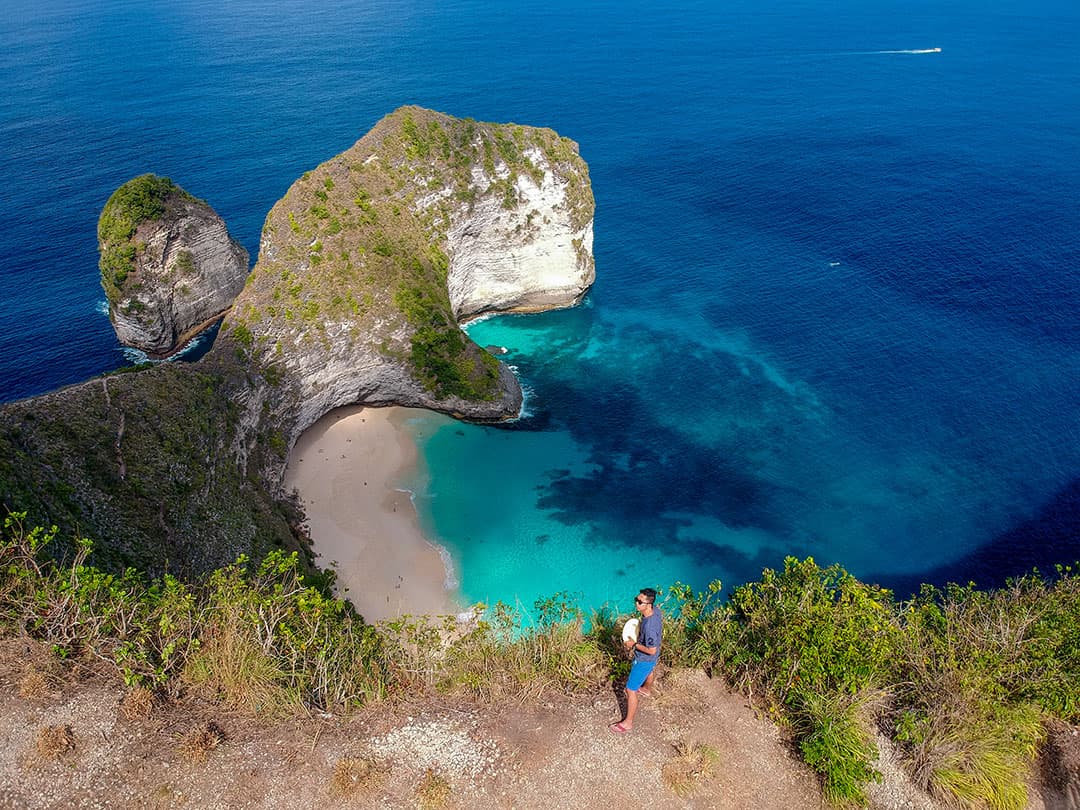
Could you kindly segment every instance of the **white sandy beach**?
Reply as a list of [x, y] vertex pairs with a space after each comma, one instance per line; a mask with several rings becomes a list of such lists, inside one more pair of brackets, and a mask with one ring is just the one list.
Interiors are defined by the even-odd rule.
[[367, 621], [372, 622], [408, 614], [453, 614], [462, 610], [446, 587], [447, 574], [439, 549], [424, 538], [409, 493], [393, 487], [416, 462], [417, 449], [401, 425], [410, 409], [348, 407], [331, 412], [302, 434], [291, 452], [285, 478], [285, 489], [298, 491], [304, 507], [317, 564], [337, 571], [337, 595], [350, 600]]

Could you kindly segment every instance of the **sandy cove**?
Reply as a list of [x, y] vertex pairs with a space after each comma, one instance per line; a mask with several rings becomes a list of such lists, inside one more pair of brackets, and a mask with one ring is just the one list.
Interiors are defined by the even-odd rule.
[[407, 614], [457, 614], [463, 609], [445, 588], [447, 573], [439, 549], [424, 537], [409, 493], [394, 488], [417, 463], [417, 449], [403, 425], [411, 410], [403, 408], [363, 408], [356, 406], [333, 410], [302, 434], [290, 455], [284, 483], [287, 491], [298, 490], [305, 514], [318, 566], [337, 570], [337, 595], [350, 601], [367, 621], [374, 622]]

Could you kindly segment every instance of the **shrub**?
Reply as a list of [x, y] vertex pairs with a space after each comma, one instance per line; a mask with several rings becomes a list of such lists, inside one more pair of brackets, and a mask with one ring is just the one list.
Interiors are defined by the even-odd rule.
[[190, 590], [176, 579], [167, 576], [148, 585], [139, 573], [130, 568], [119, 574], [106, 573], [85, 563], [93, 547], [90, 541], [79, 538], [75, 558], [64, 568], [44, 555], [47, 546], [56, 538], [56, 527], [46, 531], [38, 527], [26, 530], [24, 513], [12, 513], [5, 518], [3, 539], [0, 545], [0, 620], [6, 633], [24, 633], [47, 642], [63, 657], [82, 654], [113, 663], [130, 687], [145, 682], [161, 684], [176, 672], [193, 639], [194, 603]]
[[951, 585], [943, 590], [927, 586], [904, 608], [904, 636], [899, 669], [897, 737], [902, 743], [915, 781], [939, 796], [973, 805], [983, 803], [996, 808], [1018, 808], [1026, 803], [1025, 775], [1043, 734], [1041, 715], [1075, 705], [1075, 671], [1068, 656], [1073, 630], [1063, 624], [1074, 608], [1075, 582], [1066, 577], [1052, 587], [1033, 575], [1011, 583], [1007, 588], [993, 592], [980, 591], [972, 585]]
[[246, 349], [250, 349], [254, 343], [254, 338], [249, 328], [242, 323], [237, 323], [232, 328], [231, 333], [235, 341]]
[[175, 269], [185, 275], [193, 273], [196, 270], [193, 255], [189, 250], [180, 250], [177, 254], [174, 264]]
[[838, 691], [853, 694], [882, 683], [889, 675], [899, 635], [890, 592], [860, 582], [836, 564], [822, 570], [810, 557], [803, 561], [788, 556], [781, 573], [765, 568], [760, 581], [738, 587], [731, 598], [726, 649], [718, 650], [728, 669], [765, 687], [776, 702], [787, 705], [794, 689], [801, 693]]
[[718, 580], [712, 580], [704, 591], [695, 593], [691, 587], [677, 581], [665, 591], [658, 604], [662, 612], [664, 621], [661, 657], [664, 663], [671, 666], [688, 663], [701, 664], [696, 659], [699, 649], [707, 649], [707, 644], [703, 641], [707, 633], [706, 626], [715, 614], [718, 599], [722, 589], [722, 583]]
[[384, 695], [391, 681], [381, 637], [342, 602], [305, 583], [296, 553], [272, 552], [256, 567], [244, 559], [214, 572], [206, 583], [191, 587], [170, 576], [148, 582], [131, 568], [119, 575], [103, 572], [86, 563], [92, 544], [82, 540], [75, 558], [64, 566], [43, 556], [45, 546], [55, 538], [56, 530], [24, 529], [22, 513], [7, 516], [0, 548], [0, 629], [6, 634], [26, 634], [45, 641], [62, 657], [88, 656], [113, 664], [129, 686], [163, 684], [183, 676], [201, 685], [229, 703], [254, 712], [277, 712], [289, 707], [309, 706], [324, 710], [350, 706]]
[[877, 777], [872, 765], [878, 753], [857, 714], [869, 697], [888, 684], [900, 633], [890, 592], [860, 582], [837, 565], [822, 569], [811, 558], [801, 561], [788, 556], [782, 571], [764, 570], [760, 581], [737, 587], [723, 611], [708, 615], [696, 630], [691, 652], [696, 661], [719, 668], [749, 691], [763, 693], [781, 718], [791, 724], [807, 762], [821, 774], [826, 795], [838, 804], [860, 803], [864, 781]]
[[402, 122], [402, 132], [406, 146], [406, 154], [411, 159], [426, 159], [430, 153], [430, 144], [410, 114], [405, 112]]
[[1019, 810], [1027, 805], [1026, 778], [1043, 731], [1040, 713], [1030, 705], [1009, 706], [993, 704], [974, 694], [943, 691], [934, 693], [935, 703], [906, 709], [898, 722], [897, 738], [905, 747], [909, 769], [916, 783], [947, 803], [959, 803], [971, 807], [986, 806], [1002, 810]]
[[324, 710], [342, 708], [384, 695], [390, 682], [382, 660], [382, 643], [374, 628], [364, 624], [347, 604], [304, 584], [297, 555], [274, 551], [252, 569], [244, 558], [211, 574], [202, 615], [207, 630], [201, 647], [188, 664], [187, 676], [207, 687], [232, 704], [260, 713], [279, 713], [291, 707], [310, 706]]
[[1027, 614], [1032, 620], [1019, 647], [1014, 649], [1014, 662], [1008, 682], [1010, 690], [1019, 698], [1033, 701], [1045, 712], [1073, 723], [1080, 721], [1080, 578], [1072, 566], [1058, 566], [1055, 580], [1050, 584], [1033, 574], [1014, 583], [999, 596], [1014, 612]]
[[801, 690], [795, 694], [795, 727], [800, 736], [799, 747], [807, 764], [821, 775], [824, 795], [829, 802], [843, 806], [863, 806], [866, 800], [864, 786], [868, 781], [880, 780], [880, 775], [872, 768], [878, 754], [866, 727], [868, 723], [863, 717], [876, 695], [869, 691], [856, 695], [840, 692], [821, 693]]

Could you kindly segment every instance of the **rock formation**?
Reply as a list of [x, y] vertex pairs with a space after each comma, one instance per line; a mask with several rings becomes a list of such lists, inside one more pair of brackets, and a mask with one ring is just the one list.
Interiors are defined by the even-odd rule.
[[423, 407], [482, 422], [516, 417], [521, 405], [521, 389], [508, 369], [461, 332], [459, 319], [485, 312], [547, 309], [575, 304], [593, 282], [592, 223], [594, 206], [587, 170], [575, 143], [548, 129], [462, 120], [412, 106], [392, 112], [350, 149], [302, 176], [272, 209], [264, 226], [259, 257], [248, 283], [225, 322], [215, 351], [243, 353], [254, 369], [262, 370], [274, 390], [261, 392], [252, 400], [273, 410], [290, 446], [304, 429], [329, 410], [347, 404], [395, 404]]
[[511, 371], [461, 331], [459, 320], [482, 312], [543, 309], [575, 304], [593, 281], [592, 236], [593, 201], [587, 171], [574, 143], [545, 128], [479, 123], [408, 106], [386, 117], [353, 147], [302, 176], [269, 212], [262, 233], [259, 259], [239, 294], [235, 293], [247, 261], [212, 211], [168, 181], [148, 175], [121, 186], [106, 205], [99, 222], [102, 281], [121, 340], [161, 355], [173, 349], [180, 335], [230, 307], [212, 351], [195, 364], [168, 363], [72, 386], [35, 399], [0, 405], [0, 501], [9, 509], [30, 511], [30, 521], [98, 539], [98, 564], [195, 575], [245, 555], [258, 560], [272, 547], [297, 545], [289, 525], [298, 519], [279, 489], [288, 453], [299, 434], [329, 410], [347, 404], [421, 406], [472, 420], [498, 421], [518, 415], [522, 392]]
[[248, 270], [248, 252], [229, 235], [224, 222], [207, 203], [196, 199], [167, 179], [144, 174], [122, 185], [110, 198], [99, 219], [99, 248], [101, 255], [102, 284], [108, 298], [110, 317], [120, 343], [143, 350], [152, 357], [167, 357], [225, 312], [243, 286]]

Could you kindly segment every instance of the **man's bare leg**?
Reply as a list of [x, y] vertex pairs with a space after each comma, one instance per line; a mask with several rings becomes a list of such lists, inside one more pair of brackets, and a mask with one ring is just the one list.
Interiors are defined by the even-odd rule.
[[636, 714], [638, 706], [638, 695], [637, 691], [626, 690], [627, 708], [626, 716], [621, 725], [628, 730], [632, 728], [634, 718]]

